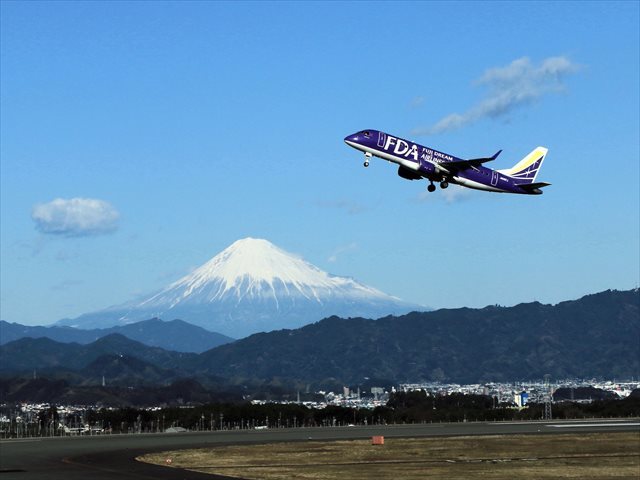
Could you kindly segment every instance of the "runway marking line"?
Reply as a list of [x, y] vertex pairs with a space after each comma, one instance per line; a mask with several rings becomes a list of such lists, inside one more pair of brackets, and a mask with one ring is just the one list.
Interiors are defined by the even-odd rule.
[[41, 438], [28, 438], [24, 439], [6, 439], [0, 440], [0, 444], [5, 444], [22, 443], [37, 442], [41, 442], [44, 440]]
[[578, 423], [572, 424], [561, 424], [545, 425], [546, 427], [553, 428], [584, 428], [615, 427], [619, 427], [640, 426], [640, 423], [592, 423], [588, 424]]

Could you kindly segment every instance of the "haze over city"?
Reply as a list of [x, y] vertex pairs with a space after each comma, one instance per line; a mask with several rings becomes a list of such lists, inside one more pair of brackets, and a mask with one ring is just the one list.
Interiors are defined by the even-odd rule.
[[[162, 288], [204, 263], [241, 237], [261, 237], [331, 273], [352, 278], [405, 301], [435, 308], [530, 302], [554, 303], [611, 288], [633, 289], [639, 282], [639, 65], [638, 2], [464, 3], [435, 2], [333, 3], [194, 2], [190, 3], [1, 2], [0, 218], [1, 319], [31, 325], [46, 324], [131, 300]], [[425, 182], [409, 182], [397, 177], [395, 167], [378, 160], [365, 170], [360, 155], [343, 144], [344, 136], [364, 128], [378, 128], [464, 158], [484, 157], [504, 149], [493, 167], [508, 168], [539, 144], [550, 149], [539, 178], [552, 184], [542, 196], [524, 197], [466, 191], [453, 187], [427, 195]]]

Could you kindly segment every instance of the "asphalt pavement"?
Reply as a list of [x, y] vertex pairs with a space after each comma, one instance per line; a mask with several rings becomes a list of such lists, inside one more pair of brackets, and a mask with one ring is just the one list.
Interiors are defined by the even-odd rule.
[[437, 436], [534, 434], [582, 433], [620, 431], [640, 431], [640, 421], [636, 419], [619, 421], [609, 420], [591, 421], [535, 422], [491, 422], [372, 426], [225, 431], [151, 434], [111, 435], [0, 440], [0, 480], [50, 480], [154, 479], [207, 480], [227, 478], [136, 462], [136, 457], [145, 453], [176, 449], [201, 448], [238, 444], [254, 444], [293, 441], [361, 439], [381, 434], [387, 438]]

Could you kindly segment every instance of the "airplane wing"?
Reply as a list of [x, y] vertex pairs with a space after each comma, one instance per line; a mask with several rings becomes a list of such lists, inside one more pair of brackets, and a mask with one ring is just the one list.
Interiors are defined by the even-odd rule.
[[457, 171], [464, 170], [471, 168], [476, 168], [482, 164], [496, 159], [502, 151], [501, 149], [491, 157], [470, 159], [466, 160], [457, 160], [438, 163], [437, 166], [450, 172], [453, 170]]
[[466, 160], [466, 162], [472, 163], [475, 164], [480, 164], [491, 161], [495, 160], [498, 157], [502, 151], [502, 149], [498, 151], [491, 157], [479, 158]]

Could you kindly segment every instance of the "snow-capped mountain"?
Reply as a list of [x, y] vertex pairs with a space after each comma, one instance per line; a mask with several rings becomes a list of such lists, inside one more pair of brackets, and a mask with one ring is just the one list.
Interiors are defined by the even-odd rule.
[[66, 319], [57, 323], [84, 328], [102, 328], [119, 324], [126, 324], [154, 317], [170, 320], [177, 318], [213, 331], [238, 338], [257, 332], [286, 328], [296, 328], [331, 315], [377, 318], [388, 314], [397, 314], [424, 308], [404, 302], [349, 278], [330, 275], [302, 259], [288, 253], [264, 239], [247, 238], [237, 241], [202, 266], [153, 295], [140, 302], [130, 303], [83, 315], [75, 319]]

